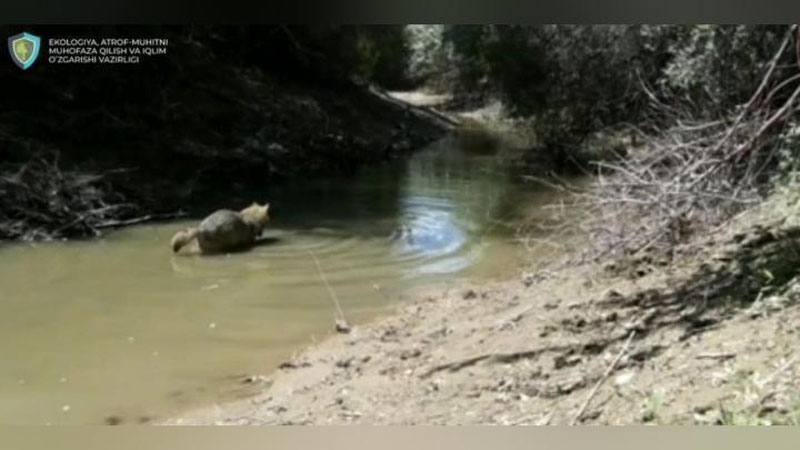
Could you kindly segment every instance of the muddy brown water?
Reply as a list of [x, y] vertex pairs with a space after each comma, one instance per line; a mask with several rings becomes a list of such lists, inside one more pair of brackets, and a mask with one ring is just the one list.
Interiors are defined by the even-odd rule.
[[540, 206], [551, 202], [555, 194], [515, 182], [503, 159], [490, 152], [466, 154], [453, 138], [442, 140], [401, 163], [369, 168], [352, 178], [305, 180], [257, 193], [241, 194], [237, 206], [245, 206], [249, 200], [270, 200], [273, 219], [260, 245], [247, 252], [209, 257], [171, 253], [168, 244], [173, 233], [195, 223], [196, 219], [122, 229], [97, 240], [7, 245], [0, 248], [0, 424], [66, 424], [143, 423], [185, 410], [250, 395], [262, 386], [243, 383], [244, 377], [268, 373], [313, 341], [332, 333], [334, 307], [310, 253], [316, 255], [350, 323], [361, 323], [391, 311], [397, 301], [417, 290], [458, 286], [465, 279], [478, 280], [514, 274], [524, 253], [518, 244], [514, 223], [540, 214]]

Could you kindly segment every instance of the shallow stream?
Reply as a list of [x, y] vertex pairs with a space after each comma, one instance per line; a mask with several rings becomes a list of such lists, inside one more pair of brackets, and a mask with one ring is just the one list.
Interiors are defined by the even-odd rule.
[[469, 153], [453, 138], [442, 140], [403, 162], [367, 168], [359, 175], [345, 179], [308, 179], [240, 196], [233, 204], [213, 204], [205, 213], [221, 207], [244, 207], [251, 201], [270, 201], [272, 221], [260, 245], [244, 253], [207, 257], [190, 254], [172, 255], [168, 243], [173, 234], [200, 219], [130, 227], [94, 240], [0, 246], [0, 424], [66, 424], [141, 423], [186, 409], [250, 395], [257, 387], [241, 382], [248, 375], [267, 374], [309, 343], [332, 332], [335, 308], [311, 254], [316, 256], [350, 323], [360, 323], [388, 313], [400, 298], [436, 286], [458, 286], [463, 279], [478, 280], [515, 275], [522, 252], [513, 225], [519, 220], [535, 220], [543, 204], [551, 202], [554, 194], [515, 182], [502, 159], [491, 152]]

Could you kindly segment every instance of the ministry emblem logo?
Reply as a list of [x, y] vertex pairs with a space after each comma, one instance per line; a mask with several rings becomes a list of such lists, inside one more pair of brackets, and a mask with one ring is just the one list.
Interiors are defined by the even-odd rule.
[[8, 38], [8, 43], [9, 53], [13, 62], [22, 69], [25, 70], [32, 66], [39, 54], [40, 48], [40, 37], [24, 32], [15, 35]]

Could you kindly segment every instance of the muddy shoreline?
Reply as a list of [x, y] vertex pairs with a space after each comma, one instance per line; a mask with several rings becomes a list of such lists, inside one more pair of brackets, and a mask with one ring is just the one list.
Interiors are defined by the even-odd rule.
[[189, 412], [160, 424], [504, 424], [508, 425], [672, 423], [711, 424], [797, 423], [797, 398], [793, 395], [800, 383], [795, 340], [800, 327], [800, 309], [796, 308], [800, 284], [793, 271], [781, 274], [781, 268], [793, 266], [800, 230], [792, 201], [778, 198], [730, 222], [711, 238], [698, 240], [681, 247], [672, 263], [644, 259], [626, 264], [582, 265], [515, 276], [508, 280], [430, 292], [403, 303], [395, 315], [313, 345], [272, 373], [249, 378], [241, 382], [256, 384], [261, 392], [245, 400]]

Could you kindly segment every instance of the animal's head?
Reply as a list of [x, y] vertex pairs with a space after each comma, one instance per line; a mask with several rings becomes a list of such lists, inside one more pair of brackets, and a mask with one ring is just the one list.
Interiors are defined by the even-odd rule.
[[176, 253], [183, 247], [192, 239], [193, 235], [186, 230], [183, 230], [176, 233], [171, 240], [170, 244], [174, 252]]
[[257, 226], [262, 228], [266, 225], [269, 220], [269, 210], [270, 204], [266, 203], [262, 205], [254, 201], [250, 206], [242, 211], [252, 223]]

